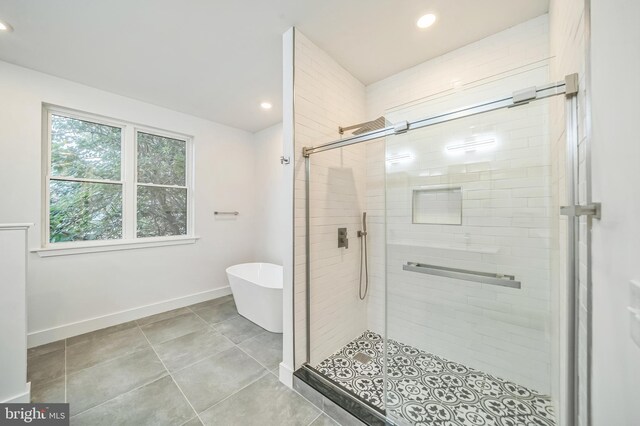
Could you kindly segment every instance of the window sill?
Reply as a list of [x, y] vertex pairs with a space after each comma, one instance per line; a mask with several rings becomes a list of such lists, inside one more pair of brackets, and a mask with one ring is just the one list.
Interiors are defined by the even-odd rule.
[[200, 237], [194, 236], [182, 236], [178, 237], [169, 237], [148, 239], [132, 240], [105, 241], [82, 244], [65, 245], [41, 248], [31, 250], [32, 253], [36, 253], [41, 257], [64, 256], [91, 253], [128, 250], [137, 249], [178, 245], [194, 244]]

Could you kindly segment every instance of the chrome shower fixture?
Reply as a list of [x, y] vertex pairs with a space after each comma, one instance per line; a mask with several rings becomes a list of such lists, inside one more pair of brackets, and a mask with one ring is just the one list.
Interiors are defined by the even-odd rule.
[[339, 134], [343, 135], [345, 131], [356, 129], [351, 133], [354, 135], [358, 135], [372, 131], [380, 129], [385, 128], [386, 124], [386, 120], [383, 115], [374, 120], [345, 127], [339, 126]]
[[367, 241], [367, 230], [366, 217], [367, 213], [363, 211], [362, 218], [362, 230], [357, 232], [357, 237], [360, 238], [360, 266], [359, 289], [359, 296], [360, 300], [364, 300], [366, 298], [368, 291], [369, 278], [368, 276]]

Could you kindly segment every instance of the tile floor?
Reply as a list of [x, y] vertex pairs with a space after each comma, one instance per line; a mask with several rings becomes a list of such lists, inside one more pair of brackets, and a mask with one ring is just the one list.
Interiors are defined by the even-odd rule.
[[284, 425], [317, 426], [337, 424], [304, 398], [280, 383], [277, 377], [282, 348], [282, 335], [268, 332], [238, 315], [231, 295], [221, 298], [174, 310], [30, 349], [28, 353], [28, 379], [32, 382], [32, 402], [70, 402], [71, 425], [262, 425]]
[[[489, 426], [555, 426], [553, 407], [549, 397], [527, 388], [389, 339], [387, 343], [389, 370], [385, 402], [383, 373], [384, 369], [384, 338], [373, 332], [367, 331], [318, 365], [317, 370], [340, 385], [382, 409], [386, 406], [388, 414], [400, 424], [427, 426], [439, 425], [456, 426], [484, 425]], [[363, 363], [359, 354], [367, 355], [371, 359]]]

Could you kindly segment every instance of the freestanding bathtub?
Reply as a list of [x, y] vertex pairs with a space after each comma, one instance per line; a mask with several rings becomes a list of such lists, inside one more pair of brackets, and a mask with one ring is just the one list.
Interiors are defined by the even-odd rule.
[[282, 333], [283, 329], [283, 270], [282, 266], [268, 263], [246, 263], [232, 266], [226, 269], [230, 285], [239, 314], [267, 330], [276, 333]]

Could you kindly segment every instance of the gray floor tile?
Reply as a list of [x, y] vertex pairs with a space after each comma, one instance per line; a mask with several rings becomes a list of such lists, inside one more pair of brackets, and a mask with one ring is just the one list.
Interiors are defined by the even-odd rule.
[[122, 395], [72, 418], [72, 423], [78, 425], [104, 426], [119, 425], [153, 426], [158, 425], [180, 425], [192, 418], [195, 414], [171, 378], [168, 376]]
[[57, 379], [42, 383], [36, 383], [32, 382], [31, 391], [31, 402], [38, 403], [50, 403], [65, 402], [65, 377], [61, 377]]
[[175, 373], [174, 378], [193, 406], [199, 413], [228, 396], [265, 374], [269, 374], [261, 365], [240, 350], [235, 347], [224, 352], [206, 359]]
[[220, 304], [206, 305], [192, 308], [193, 312], [194, 312], [210, 324], [216, 324], [238, 316], [237, 310], [234, 302], [231, 300]]
[[41, 383], [65, 376], [65, 352], [64, 348], [55, 351], [33, 356], [28, 358], [27, 373], [27, 380], [35, 383]]
[[172, 318], [179, 315], [185, 314], [191, 312], [189, 308], [184, 307], [149, 316], [136, 320], [137, 324], [140, 326], [167, 319]]
[[67, 397], [70, 404], [71, 415], [77, 414], [115, 397], [159, 378], [168, 373], [154, 352], [150, 348], [81, 370], [67, 377]]
[[237, 316], [228, 320], [215, 325], [214, 328], [235, 343], [238, 344], [265, 331], [265, 330], [241, 316]]
[[190, 420], [182, 425], [183, 426], [202, 426], [202, 424], [198, 417], [195, 417]]
[[234, 302], [233, 295], [227, 295], [222, 297], [221, 297], [202, 302], [195, 304], [189, 306], [189, 308], [194, 309], [198, 309], [206, 307], [214, 306], [222, 304], [228, 302]]
[[282, 359], [282, 334], [278, 334], [265, 331], [265, 332], [245, 341], [238, 345], [240, 348], [271, 371], [277, 369]]
[[140, 327], [153, 346], [154, 345], [170, 340], [207, 327], [207, 324], [199, 317], [192, 313], [186, 313], [175, 317], [155, 322]]
[[190, 333], [185, 335], [154, 346], [157, 353], [162, 360], [169, 371], [175, 371], [208, 357], [232, 348], [234, 345], [231, 341], [222, 335], [207, 327], [207, 328]]
[[311, 426], [341, 426], [327, 415], [323, 413], [312, 423], [311, 422]]
[[27, 354], [28, 358], [35, 356], [42, 355], [53, 352], [57, 350], [64, 349], [65, 347], [65, 343], [64, 339], [58, 341], [43, 345], [42, 345], [28, 349]]
[[142, 332], [138, 327], [133, 327], [108, 334], [101, 337], [82, 341], [67, 348], [67, 369], [68, 375], [72, 373], [127, 354], [149, 347], [149, 344]]
[[268, 374], [220, 403], [201, 413], [200, 417], [205, 425], [282, 426], [306, 426], [318, 416], [320, 411], [302, 397], [279, 382], [273, 374]]
[[138, 326], [135, 321], [130, 321], [125, 323], [124, 323], [105, 328], [91, 332], [69, 338], [68, 338], [66, 343], [68, 347], [84, 341], [102, 338], [112, 333]]

